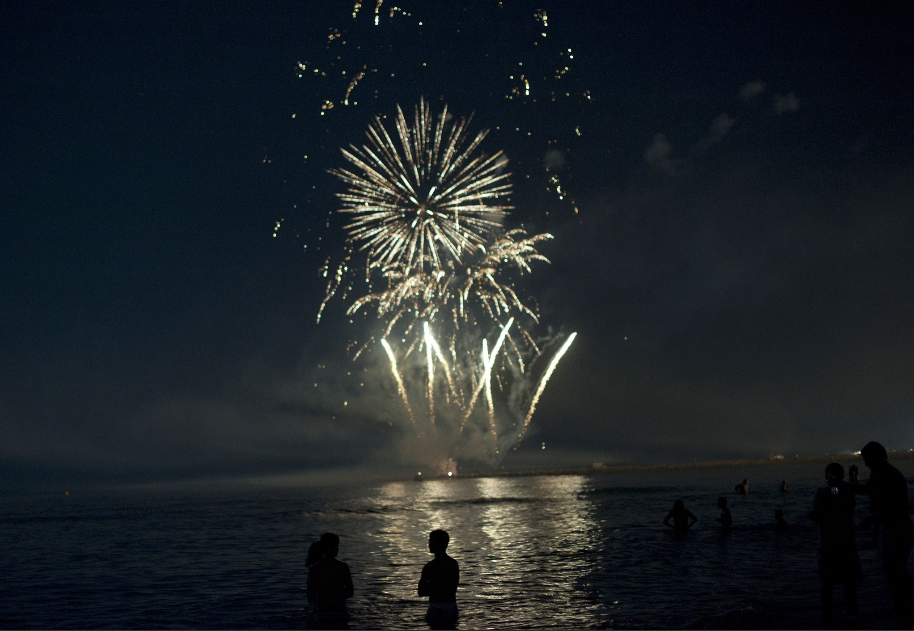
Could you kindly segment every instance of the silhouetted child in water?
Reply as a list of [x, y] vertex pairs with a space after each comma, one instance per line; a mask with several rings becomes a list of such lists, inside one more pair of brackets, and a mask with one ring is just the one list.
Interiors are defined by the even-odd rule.
[[736, 485], [734, 491], [739, 495], [748, 495], [749, 491], [749, 487], [748, 480], [744, 479], [741, 483]]
[[458, 611], [456, 603], [456, 593], [459, 582], [459, 567], [457, 561], [447, 555], [446, 550], [449, 543], [449, 534], [443, 530], [433, 530], [429, 536], [428, 545], [430, 553], [434, 554], [435, 558], [424, 566], [418, 586], [419, 597], [429, 596], [429, 604], [426, 615], [426, 622], [434, 629], [454, 629], [458, 618]]
[[844, 475], [843, 466], [837, 463], [830, 463], [825, 470], [827, 485], [820, 488], [815, 495], [813, 510], [809, 516], [818, 526], [818, 540], [817, 553], [821, 587], [821, 594], [824, 617], [830, 624], [833, 620], [832, 605], [832, 593], [834, 586], [843, 583], [848, 616], [857, 616], [856, 584], [862, 577], [860, 561], [856, 546], [854, 524], [855, 495], [851, 485], [843, 481]]
[[689, 511], [684, 507], [684, 503], [680, 498], [674, 502], [673, 508], [663, 520], [664, 525], [671, 527], [676, 533], [684, 533], [693, 525], [697, 522], [697, 518]]
[[353, 597], [354, 589], [349, 568], [347, 564], [336, 559], [339, 551], [339, 537], [332, 533], [324, 533], [319, 540], [323, 547], [323, 558], [313, 564], [309, 569], [307, 585], [308, 599], [314, 609], [314, 620], [318, 629], [348, 629], [348, 614], [344, 600]]
[[728, 503], [726, 497], [720, 497], [718, 501], [718, 507], [721, 511], [720, 516], [714, 520], [721, 524], [722, 530], [727, 531], [732, 530], [733, 521], [731, 513], [728, 507]]

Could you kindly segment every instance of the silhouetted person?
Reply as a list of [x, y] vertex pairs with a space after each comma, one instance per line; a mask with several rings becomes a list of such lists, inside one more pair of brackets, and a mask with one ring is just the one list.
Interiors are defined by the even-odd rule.
[[777, 531], [781, 531], [789, 528], [789, 525], [784, 518], [783, 509], [775, 509], [774, 513], [775, 517], [775, 521], [774, 528]]
[[677, 499], [672, 509], [664, 519], [663, 524], [672, 528], [676, 533], [684, 533], [693, 525], [697, 522], [697, 518], [689, 511], [684, 507], [684, 503], [681, 499]]
[[891, 593], [897, 621], [901, 628], [910, 628], [914, 622], [912, 611], [912, 582], [907, 567], [914, 537], [914, 531], [909, 514], [907, 482], [899, 470], [888, 463], [885, 447], [876, 442], [869, 442], [861, 451], [865, 466], [869, 468], [871, 473], [869, 480], [865, 483], [851, 486], [857, 494], [869, 495], [872, 516], [865, 521], [873, 524], [884, 570]]
[[[305, 567], [309, 568], [324, 558], [324, 544], [320, 541], [316, 541], [310, 545], [305, 563]], [[310, 600], [311, 596], [310, 592], [308, 593], [309, 603], [306, 616], [306, 626], [309, 628], [317, 628], [316, 611], [316, 603]]]
[[305, 566], [310, 568], [314, 564], [323, 559], [324, 555], [324, 546], [321, 541], [317, 541], [310, 544], [305, 564]]
[[848, 615], [857, 616], [856, 583], [863, 578], [856, 546], [853, 516], [856, 503], [853, 486], [843, 481], [844, 475], [843, 466], [837, 463], [830, 463], [825, 470], [827, 484], [816, 491], [813, 510], [809, 517], [818, 525], [818, 538], [817, 555], [821, 585], [821, 594], [824, 616], [829, 623], [833, 622], [832, 593], [834, 586], [843, 584]]
[[434, 629], [454, 629], [458, 618], [458, 611], [456, 603], [456, 593], [459, 582], [459, 567], [457, 561], [447, 555], [446, 550], [449, 543], [449, 534], [443, 530], [433, 530], [429, 536], [428, 545], [430, 553], [434, 554], [435, 558], [424, 566], [418, 586], [418, 595], [422, 597], [429, 596], [429, 604], [426, 615], [426, 622]]
[[787, 492], [788, 490], [788, 484], [786, 480], [782, 480], [781, 482], [780, 489], [781, 492]]
[[719, 497], [717, 506], [721, 511], [719, 518], [715, 518], [715, 521], [719, 522], [724, 531], [728, 531], [732, 528], [733, 522], [732, 516], [728, 506], [728, 500], [724, 497]]
[[735, 485], [735, 492], [739, 495], [748, 495], [749, 491], [749, 485], [747, 479], [744, 479], [740, 484]]
[[850, 466], [849, 471], [849, 482], [854, 483], [854, 484], [859, 483], [859, 470], [856, 464]]
[[353, 596], [354, 590], [349, 568], [347, 564], [336, 559], [339, 551], [339, 537], [332, 533], [326, 533], [321, 536], [320, 541], [324, 548], [323, 558], [312, 565], [309, 570], [307, 585], [308, 601], [313, 604], [317, 629], [348, 629], [348, 614], [344, 600]]

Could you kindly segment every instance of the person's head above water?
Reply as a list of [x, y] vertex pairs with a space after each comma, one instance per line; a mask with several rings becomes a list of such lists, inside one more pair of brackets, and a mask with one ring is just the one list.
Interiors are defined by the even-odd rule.
[[446, 531], [438, 529], [431, 532], [430, 534], [428, 543], [430, 552], [435, 553], [444, 553], [449, 545], [449, 535]]
[[309, 548], [305, 565], [308, 567], [314, 564], [322, 559], [324, 555], [324, 544], [320, 541], [316, 541], [311, 544]]
[[684, 510], [684, 504], [683, 500], [679, 499], [677, 499], [674, 503], [673, 509], [676, 510]]
[[844, 469], [842, 465], [838, 463], [833, 462], [826, 466], [825, 471], [826, 479], [831, 480], [840, 481], [844, 479]]
[[327, 532], [321, 535], [320, 539], [320, 543], [323, 544], [325, 556], [329, 558], [334, 558], [338, 555], [340, 539], [336, 534]]
[[861, 455], [864, 461], [865, 466], [871, 469], [880, 467], [888, 462], [886, 449], [878, 442], [873, 441], [866, 444], [861, 451]]

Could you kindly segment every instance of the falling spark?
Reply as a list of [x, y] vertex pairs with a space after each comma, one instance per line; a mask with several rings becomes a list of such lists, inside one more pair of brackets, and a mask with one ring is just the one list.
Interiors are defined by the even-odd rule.
[[549, 366], [540, 381], [540, 383], [531, 401], [530, 407], [524, 420], [522, 430], [518, 437], [519, 442], [522, 439], [529, 425], [539, 399], [547, 383], [559, 361], [568, 349], [576, 336], [576, 332], [570, 335], [550, 362]]
[[426, 330], [426, 342], [431, 345], [439, 362], [441, 363], [444, 369], [448, 385], [452, 395], [455, 400], [458, 400], [458, 394], [455, 388], [453, 377], [450, 369], [448, 363], [442, 353], [440, 347], [434, 338], [429, 332], [427, 321], [425, 324]]
[[490, 358], [487, 348], [487, 342], [484, 338], [481, 345], [483, 345], [482, 352], [483, 361], [488, 367], [486, 377], [484, 381], [488, 413], [490, 424], [490, 429], [495, 446], [495, 451], [497, 454], [497, 440], [498, 438], [494, 412], [494, 405], [491, 387], [491, 366], [494, 362], [497, 349], [494, 350]]
[[392, 372], [397, 383], [398, 389], [408, 413], [410, 419], [414, 428], [418, 432], [418, 426], [414, 417], [402, 379], [397, 369], [395, 357], [389, 344], [386, 339], [382, 339], [381, 343], [388, 355], [391, 365]]
[[460, 432], [462, 432], [472, 412], [479, 394], [484, 386], [490, 379], [492, 365], [496, 356], [502, 345], [510, 327], [514, 321], [512, 317], [503, 328], [494, 347], [490, 357], [486, 351], [486, 340], [483, 338], [483, 374], [476, 387], [466, 411], [463, 422], [460, 428]]
[[343, 104], [347, 106], [349, 105], [349, 98], [352, 91], [360, 80], [364, 77], [366, 73], [364, 69], [362, 71], [358, 72], [355, 77], [351, 80], [347, 89], [343, 100]]
[[429, 409], [429, 416], [430, 422], [433, 426], [435, 422], [434, 397], [434, 371], [433, 350], [431, 340], [432, 337], [427, 322], [424, 322], [424, 328], [427, 363], [428, 374], [427, 385], [427, 394]]

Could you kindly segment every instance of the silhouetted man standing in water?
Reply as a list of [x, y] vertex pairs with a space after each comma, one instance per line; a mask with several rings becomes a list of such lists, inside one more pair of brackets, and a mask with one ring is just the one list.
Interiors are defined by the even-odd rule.
[[309, 602], [314, 604], [314, 617], [318, 629], [348, 629], [348, 614], [344, 600], [353, 596], [354, 589], [349, 568], [347, 564], [336, 559], [339, 551], [339, 537], [332, 533], [325, 533], [319, 538], [324, 548], [324, 557], [308, 569], [307, 592]]
[[428, 542], [429, 550], [436, 557], [424, 566], [418, 587], [418, 596], [429, 596], [429, 605], [426, 615], [426, 620], [432, 629], [455, 629], [458, 616], [458, 611], [456, 603], [456, 592], [459, 582], [459, 567], [457, 562], [445, 553], [449, 543], [449, 534], [443, 530], [435, 530], [430, 533]]
[[910, 628], [914, 622], [914, 606], [912, 602], [912, 583], [907, 566], [914, 538], [914, 530], [909, 514], [907, 482], [899, 470], [888, 463], [886, 449], [878, 442], [869, 442], [861, 451], [865, 466], [870, 469], [871, 475], [866, 483], [852, 486], [856, 493], [869, 496], [873, 523], [884, 570], [891, 593], [897, 621], [901, 628]]

